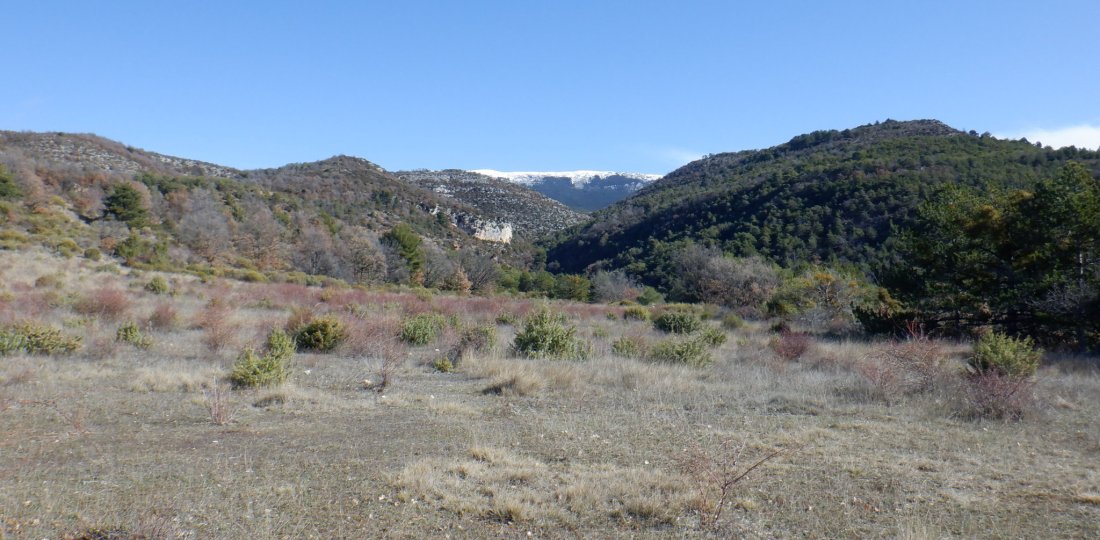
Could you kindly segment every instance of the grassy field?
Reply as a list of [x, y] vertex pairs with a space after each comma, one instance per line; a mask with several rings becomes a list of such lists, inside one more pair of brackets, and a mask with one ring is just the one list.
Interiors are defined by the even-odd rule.
[[[619, 356], [612, 343], [626, 335], [647, 348], [669, 338], [644, 320], [623, 320], [624, 307], [550, 303], [592, 348], [587, 361], [530, 359], [511, 352], [513, 337], [540, 302], [526, 299], [480, 298], [224, 281], [163, 274], [168, 293], [147, 286], [157, 275], [38, 252], [0, 252], [0, 324], [11, 326], [30, 321], [82, 339], [71, 354], [39, 355], [16, 353], [0, 357], [0, 538], [573, 538], [743, 537], [750, 538], [1095, 538], [1100, 536], [1100, 378], [1093, 359], [1052, 359], [1040, 370], [1017, 419], [976, 418], [959, 374], [968, 346], [954, 343], [934, 344], [947, 366], [918, 393], [883, 380], [885, 343], [812, 338], [801, 355], [779, 354], [781, 339], [762, 322], [728, 330], [712, 319], [704, 323], [728, 338], [708, 351], [714, 363], [700, 367]], [[271, 329], [327, 313], [342, 320], [349, 337], [331, 353], [297, 353], [288, 382], [277, 387], [232, 389], [223, 381], [244, 347], [260, 345]], [[455, 370], [441, 373], [435, 366], [456, 344], [463, 328], [494, 327], [496, 345], [455, 357]], [[395, 338], [405, 318], [418, 313], [441, 313], [441, 334], [426, 345], [410, 346]], [[131, 321], [149, 341], [145, 347], [117, 341], [117, 329]]]

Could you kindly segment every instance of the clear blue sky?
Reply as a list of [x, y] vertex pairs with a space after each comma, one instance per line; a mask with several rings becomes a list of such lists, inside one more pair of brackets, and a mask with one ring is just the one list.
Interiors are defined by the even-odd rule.
[[1017, 137], [1044, 132], [1054, 145], [1066, 137], [1080, 146], [1100, 147], [1100, 3], [1096, 1], [693, 1], [386, 1], [376, 2], [92, 1], [5, 0], [0, 38], [4, 58], [0, 80], [0, 129], [96, 133], [140, 148], [243, 168], [267, 167], [346, 154], [367, 158], [388, 169], [457, 167], [508, 170], [604, 169], [665, 173], [701, 154], [772, 146], [814, 129], [841, 129], [884, 119], [937, 118], [961, 129]]

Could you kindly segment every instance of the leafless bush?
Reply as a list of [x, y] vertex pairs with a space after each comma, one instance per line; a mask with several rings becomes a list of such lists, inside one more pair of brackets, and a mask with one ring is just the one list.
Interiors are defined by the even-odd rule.
[[686, 449], [683, 455], [677, 458], [681, 469], [691, 481], [695, 492], [692, 505], [700, 517], [700, 524], [703, 528], [712, 530], [717, 529], [724, 511], [733, 496], [734, 488], [751, 473], [766, 462], [783, 453], [781, 449], [770, 452], [747, 467], [742, 467], [740, 459], [746, 447], [730, 439], [723, 439], [714, 450], [710, 450], [697, 443]]
[[85, 315], [90, 315], [110, 320], [116, 320], [122, 317], [130, 307], [131, 303], [125, 292], [117, 288], [103, 287], [92, 291], [75, 302], [73, 307], [76, 312]]
[[213, 305], [204, 309], [198, 316], [197, 326], [205, 330], [201, 341], [213, 352], [219, 352], [230, 347], [238, 331], [238, 325], [232, 319], [230, 309], [220, 305]]
[[778, 357], [787, 361], [795, 361], [802, 357], [807, 351], [812, 341], [811, 337], [807, 334], [793, 331], [783, 331], [777, 337], [772, 339], [769, 345]]
[[995, 419], [1018, 420], [1036, 406], [1037, 401], [1034, 391], [1035, 383], [1033, 378], [1002, 374], [994, 371], [966, 375], [963, 387], [966, 400], [965, 416], [977, 419]]
[[874, 386], [888, 402], [894, 402], [901, 396], [926, 392], [932, 390], [938, 382], [946, 377], [946, 355], [940, 343], [932, 339], [918, 329], [910, 329], [909, 336], [906, 340], [896, 340], [878, 345], [860, 361], [856, 370]]
[[395, 384], [398, 372], [404, 364], [406, 360], [407, 350], [395, 337], [388, 340], [379, 342], [376, 346], [376, 355], [380, 358], [381, 362], [378, 372], [378, 382], [372, 387], [380, 394]]
[[170, 302], [161, 302], [155, 307], [153, 312], [150, 316], [148, 322], [150, 327], [161, 330], [172, 329], [178, 324], [178, 314], [176, 309]]
[[208, 388], [203, 388], [204, 404], [208, 412], [211, 422], [215, 425], [225, 425], [232, 422], [232, 406], [229, 399], [230, 391], [229, 386], [213, 381]]

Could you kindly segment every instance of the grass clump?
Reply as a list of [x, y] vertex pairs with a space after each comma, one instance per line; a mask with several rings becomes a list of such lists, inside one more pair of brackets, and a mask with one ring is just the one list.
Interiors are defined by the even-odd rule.
[[151, 337], [143, 333], [136, 323], [132, 322], [127, 322], [119, 327], [116, 332], [116, 341], [122, 343], [126, 343], [142, 349], [148, 349], [152, 347], [153, 341]]
[[299, 349], [323, 352], [331, 351], [346, 339], [348, 335], [345, 325], [338, 319], [334, 317], [322, 317], [303, 326], [296, 333], [294, 341]]
[[421, 313], [403, 320], [399, 334], [399, 338], [408, 344], [421, 346], [426, 345], [436, 340], [447, 323], [446, 319], [442, 316], [438, 314]]
[[666, 339], [657, 343], [650, 349], [647, 357], [652, 361], [686, 365], [694, 367], [707, 367], [714, 361], [702, 339]]
[[968, 363], [970, 370], [974, 373], [996, 373], [1002, 376], [1027, 378], [1033, 376], [1037, 372], [1042, 354], [1042, 350], [1035, 347], [1034, 341], [1030, 337], [1017, 338], [994, 332], [990, 332], [981, 336], [975, 345]]
[[723, 317], [722, 322], [723, 327], [732, 330], [740, 329], [746, 325], [744, 319], [735, 313], [729, 313]]
[[702, 321], [698, 314], [690, 311], [667, 311], [654, 319], [654, 325], [657, 329], [667, 333], [686, 334], [690, 334], [699, 330], [702, 325]]
[[635, 320], [644, 322], [648, 322], [650, 320], [651, 316], [649, 309], [641, 306], [629, 306], [623, 312], [623, 320]]
[[77, 336], [67, 336], [59, 329], [47, 326], [30, 323], [22, 323], [15, 326], [0, 329], [0, 354], [8, 354], [23, 352], [30, 354], [55, 355], [71, 354], [81, 347], [82, 339]]
[[169, 283], [161, 276], [155, 276], [144, 286], [145, 290], [155, 294], [168, 294], [170, 291]]
[[647, 352], [647, 346], [644, 340], [639, 337], [627, 336], [623, 336], [611, 342], [611, 349], [613, 353], [619, 356], [636, 359], [645, 357]]
[[268, 336], [263, 354], [259, 354], [254, 348], [250, 347], [244, 350], [238, 357], [229, 376], [231, 383], [236, 387], [254, 387], [277, 386], [282, 384], [288, 379], [290, 372], [290, 366], [295, 353], [295, 341], [287, 334], [281, 330], [275, 329]]
[[542, 358], [560, 360], [578, 360], [587, 359], [591, 352], [591, 345], [576, 336], [576, 326], [566, 325], [566, 318], [563, 314], [551, 312], [548, 308], [542, 308], [527, 317], [524, 321], [524, 328], [514, 337], [513, 348], [517, 354], [533, 358]]
[[717, 347], [727, 342], [728, 338], [727, 334], [719, 328], [712, 326], [705, 326], [696, 338], [708, 347]]
[[454, 364], [449, 358], [445, 357], [440, 357], [433, 362], [432, 367], [437, 371], [442, 373], [446, 373], [453, 372], [455, 368]]

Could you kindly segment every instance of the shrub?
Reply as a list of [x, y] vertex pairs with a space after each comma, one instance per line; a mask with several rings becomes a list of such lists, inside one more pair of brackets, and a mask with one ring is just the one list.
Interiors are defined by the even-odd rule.
[[102, 255], [101, 251], [95, 247], [90, 247], [85, 249], [83, 253], [84, 258], [93, 261], [98, 261], [101, 259]]
[[176, 327], [178, 315], [176, 310], [172, 304], [167, 302], [164, 302], [157, 305], [149, 318], [149, 325], [154, 328], [161, 329], [167, 329]]
[[964, 412], [966, 416], [978, 419], [1010, 419], [1017, 420], [1023, 417], [1026, 412], [1035, 405], [1034, 382], [1033, 378], [1007, 375], [995, 370], [991, 370], [973, 374], [967, 377], [964, 388], [967, 408]]
[[230, 374], [229, 378], [235, 387], [253, 387], [276, 386], [283, 383], [288, 379], [290, 372], [290, 366], [295, 352], [294, 341], [284, 331], [276, 329], [269, 333], [264, 353], [259, 355], [254, 348], [250, 347], [244, 350], [237, 359]]
[[769, 343], [770, 346], [777, 356], [784, 360], [791, 361], [798, 360], [808, 350], [811, 340], [810, 335], [800, 332], [788, 331], [781, 333]]
[[82, 340], [77, 336], [66, 336], [61, 330], [51, 327], [27, 322], [11, 327], [0, 329], [0, 354], [6, 354], [20, 352], [31, 354], [59, 355], [73, 353], [81, 346]]
[[713, 326], [705, 326], [695, 338], [699, 340], [705, 345], [712, 348], [720, 346], [726, 343], [728, 339], [727, 334], [720, 328]]
[[699, 339], [666, 339], [655, 344], [648, 353], [648, 358], [654, 361], [688, 365], [694, 367], [705, 367], [711, 364], [713, 360], [703, 341]]
[[112, 320], [120, 318], [130, 307], [130, 302], [124, 291], [114, 288], [101, 288], [91, 292], [74, 303], [74, 310], [78, 313], [84, 315], [92, 315]]
[[576, 337], [576, 326], [566, 325], [566, 319], [563, 314], [551, 312], [548, 308], [542, 308], [527, 317], [524, 321], [524, 329], [516, 334], [513, 344], [514, 351], [518, 354], [534, 358], [561, 359], [572, 359], [579, 360], [588, 358], [591, 352], [590, 344]]
[[514, 325], [518, 321], [518, 317], [514, 314], [509, 312], [501, 312], [496, 316], [495, 320], [497, 324], [506, 325]]
[[623, 336], [611, 342], [611, 349], [614, 354], [624, 357], [637, 359], [645, 357], [647, 353], [647, 346], [644, 340], [639, 337]]
[[448, 357], [442, 357], [435, 360], [432, 365], [435, 370], [444, 373], [448, 373], [454, 371], [455, 367], [453, 363]]
[[299, 349], [326, 352], [332, 350], [347, 338], [347, 331], [345, 326], [339, 319], [330, 316], [317, 319], [298, 330], [294, 340]]
[[142, 349], [149, 349], [153, 343], [151, 337], [143, 334], [138, 326], [132, 322], [127, 322], [119, 327], [116, 332], [116, 341], [122, 343], [127, 343]]
[[739, 329], [745, 326], [744, 320], [738, 315], [734, 313], [730, 313], [723, 317], [722, 324], [725, 328], [733, 330]]
[[651, 316], [650, 312], [647, 308], [640, 306], [630, 306], [625, 309], [623, 313], [623, 320], [634, 320], [646, 322], [650, 320]]
[[485, 352], [493, 348], [497, 342], [497, 331], [495, 326], [486, 324], [464, 329], [460, 341], [465, 347], [465, 348], [479, 352]]
[[436, 314], [421, 313], [409, 318], [402, 322], [401, 328], [399, 334], [399, 338], [403, 341], [412, 345], [426, 345], [436, 340], [448, 322], [442, 315]]
[[909, 338], [903, 341], [894, 341], [878, 345], [861, 361], [857, 368], [860, 374], [866, 379], [871, 382], [887, 401], [893, 401], [896, 396], [925, 392], [933, 389], [937, 381], [946, 375], [946, 357], [939, 343], [920, 332], [912, 332]]
[[144, 288], [148, 291], [154, 294], [167, 294], [170, 290], [168, 283], [162, 276], [156, 276], [147, 283]]
[[981, 336], [974, 347], [973, 353], [969, 360], [968, 364], [971, 371], [976, 374], [995, 373], [1003, 376], [1025, 378], [1033, 376], [1037, 371], [1042, 354], [1042, 350], [1036, 348], [1033, 339], [1026, 337], [1017, 339], [1004, 334], [990, 332]]
[[689, 334], [699, 330], [702, 325], [702, 322], [698, 314], [690, 311], [678, 311], [667, 311], [654, 319], [654, 326], [659, 330], [670, 333]]

